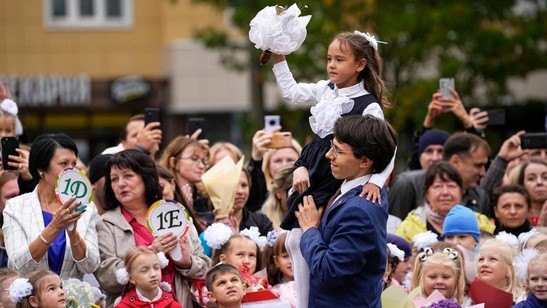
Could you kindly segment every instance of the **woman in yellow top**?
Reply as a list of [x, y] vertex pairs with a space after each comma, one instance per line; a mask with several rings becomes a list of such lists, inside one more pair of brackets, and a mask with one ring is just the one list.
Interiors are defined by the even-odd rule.
[[[428, 231], [432, 231], [440, 236], [443, 232], [443, 223], [450, 210], [461, 201], [463, 191], [461, 178], [455, 169], [447, 162], [441, 161], [431, 166], [425, 174], [424, 197], [423, 205], [410, 212], [397, 229], [396, 234], [404, 238], [409, 241], [412, 241], [413, 236], [420, 233]], [[481, 232], [492, 234], [496, 226], [485, 215], [475, 212]]]

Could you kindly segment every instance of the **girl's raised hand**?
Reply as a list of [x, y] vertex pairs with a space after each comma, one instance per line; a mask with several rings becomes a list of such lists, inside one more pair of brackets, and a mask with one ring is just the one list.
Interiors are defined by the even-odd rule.
[[294, 191], [301, 193], [305, 191], [309, 188], [310, 184], [309, 179], [309, 173], [307, 169], [305, 167], [301, 166], [294, 170], [293, 175], [293, 181], [292, 186]]
[[367, 196], [366, 200], [376, 204], [376, 200], [380, 206], [381, 204], [380, 188], [374, 184], [369, 182], [365, 185], [364, 185], [361, 193], [359, 197], [363, 198], [366, 194]]

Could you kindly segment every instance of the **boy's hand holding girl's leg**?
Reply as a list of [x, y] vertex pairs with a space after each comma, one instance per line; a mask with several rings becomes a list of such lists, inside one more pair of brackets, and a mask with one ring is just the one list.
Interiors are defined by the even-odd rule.
[[299, 193], [302, 193], [308, 189], [310, 185], [309, 177], [309, 173], [307, 169], [306, 168], [302, 166], [294, 170], [293, 175], [293, 181], [292, 186], [293, 190]]
[[381, 205], [381, 203], [380, 188], [374, 184], [372, 183], [366, 183], [368, 184], [364, 185], [361, 193], [358, 197], [363, 197], [367, 194], [367, 201], [371, 201], [372, 203], [376, 203], [377, 200], [379, 205]]

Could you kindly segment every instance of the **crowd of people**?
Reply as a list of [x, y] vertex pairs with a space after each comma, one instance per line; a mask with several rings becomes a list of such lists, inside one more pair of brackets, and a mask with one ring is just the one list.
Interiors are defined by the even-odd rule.
[[[312, 104], [310, 122], [315, 138], [302, 148], [294, 139], [289, 147], [271, 148], [271, 141], [280, 128], [271, 131], [259, 130], [253, 135], [251, 155], [238, 177], [229, 214], [219, 211], [202, 180], [204, 173], [227, 156], [236, 163], [243, 157], [242, 151], [229, 142], [208, 143], [196, 134], [163, 141], [159, 122], [145, 123], [143, 114], [129, 118], [121, 142], [93, 158], [87, 166], [80, 163], [76, 143], [64, 133], [43, 134], [11, 155], [0, 173], [1, 246], [0, 257], [0, 307], [66, 307], [73, 304], [94, 307], [239, 307], [246, 293], [270, 289], [286, 307], [380, 307], [398, 293], [400, 301], [395, 307], [419, 307], [417, 297], [427, 298], [437, 291], [456, 308], [482, 303], [504, 307], [546, 307], [547, 298], [547, 149], [523, 150], [520, 145], [521, 130], [505, 140], [496, 153], [484, 139], [488, 114], [475, 107], [468, 112], [454, 88], [451, 97], [443, 97], [438, 91], [433, 94], [422, 128], [415, 133], [415, 149], [406, 172], [394, 172], [398, 135], [384, 118], [383, 108], [391, 108], [381, 76], [378, 42], [369, 34], [356, 31], [338, 34], [327, 47], [327, 79], [314, 83], [296, 83], [284, 56], [275, 54], [273, 71], [283, 97], [290, 102]], [[153, 203], [161, 199], [178, 201], [190, 216], [189, 231], [181, 238], [170, 232], [154, 237], [147, 224], [147, 212]], [[66, 168], [79, 168], [88, 175], [95, 199], [83, 209], [75, 197], [61, 203], [55, 193], [57, 178]], [[0, 137], [21, 135], [23, 129], [6, 85], [0, 85]], [[452, 114], [461, 122], [462, 130], [450, 133], [434, 128], [436, 119]], [[182, 257], [173, 259], [169, 252], [179, 246]]]

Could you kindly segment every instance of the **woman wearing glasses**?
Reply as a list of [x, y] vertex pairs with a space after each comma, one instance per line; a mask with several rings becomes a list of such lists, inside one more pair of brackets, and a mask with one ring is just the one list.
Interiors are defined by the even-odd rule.
[[180, 136], [173, 139], [166, 148], [160, 160], [160, 165], [168, 169], [171, 173], [175, 175], [175, 180], [183, 195], [184, 200], [189, 207], [201, 218], [206, 225], [210, 225], [214, 219], [212, 204], [201, 182], [201, 178], [207, 169], [210, 155], [208, 146], [194, 139], [187, 137]]

